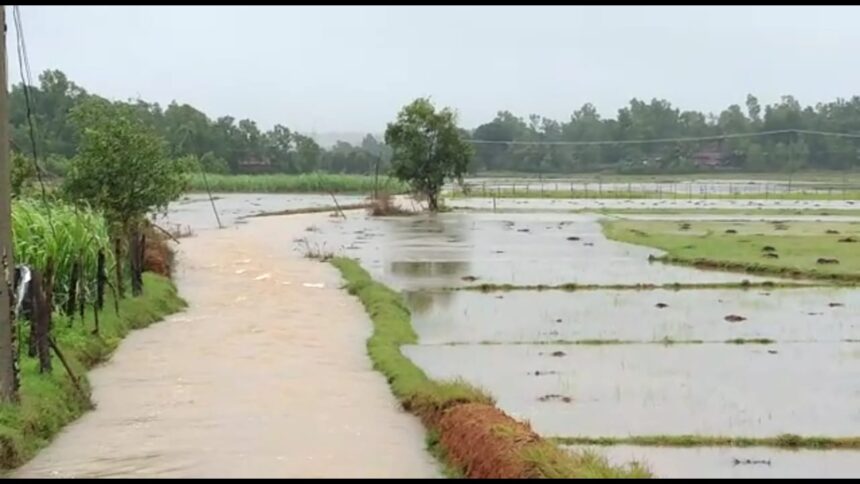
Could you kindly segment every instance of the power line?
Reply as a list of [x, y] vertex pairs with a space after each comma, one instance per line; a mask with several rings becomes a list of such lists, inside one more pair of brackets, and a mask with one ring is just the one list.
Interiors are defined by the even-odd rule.
[[38, 162], [37, 144], [35, 131], [35, 124], [33, 120], [32, 104], [29, 86], [32, 81], [30, 76], [29, 61], [26, 48], [20, 11], [19, 6], [15, 5], [13, 8], [13, 18], [16, 29], [16, 43], [20, 75], [25, 99], [29, 138], [31, 145], [33, 160], [38, 181], [40, 186], [42, 199], [45, 206], [47, 219], [52, 232], [56, 235], [54, 225], [52, 220], [50, 202], [49, 204], [42, 174], [42, 170]]
[[806, 134], [838, 137], [860, 139], [860, 134], [831, 132], [797, 129], [786, 129], [782, 130], [765, 131], [754, 133], [740, 133], [695, 137], [663, 138], [639, 140], [613, 140], [591, 141], [538, 141], [516, 140], [490, 140], [468, 139], [467, 142], [475, 144], [527, 145], [564, 146], [624, 145], [641, 144], [682, 143], [684, 142], [709, 141], [767, 136], [781, 134]]

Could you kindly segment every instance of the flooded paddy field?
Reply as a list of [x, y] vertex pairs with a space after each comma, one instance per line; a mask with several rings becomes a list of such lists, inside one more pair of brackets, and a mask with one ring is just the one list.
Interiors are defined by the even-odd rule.
[[860, 344], [777, 343], [772, 345], [577, 345], [527, 345], [409, 346], [403, 352], [434, 378], [463, 378], [490, 391], [502, 408], [530, 421], [537, 432], [549, 436], [620, 437], [646, 435], [675, 435], [692, 434], [710, 436], [772, 437], [783, 433], [845, 437], [860, 435], [860, 414], [857, 409], [857, 382], [860, 377]]
[[806, 180], [748, 179], [737, 178], [715, 179], [656, 179], [652, 180], [628, 178], [624, 181], [611, 179], [601, 181], [597, 176], [583, 177], [537, 178], [529, 179], [512, 177], [494, 178], [468, 178], [465, 183], [477, 194], [490, 193], [496, 191], [510, 192], [514, 190], [521, 192], [528, 190], [533, 192], [542, 190], [559, 192], [567, 190], [581, 192], [589, 191], [595, 194], [601, 192], [630, 192], [688, 195], [700, 196], [707, 195], [755, 195], [793, 193], [812, 193], [821, 194], [822, 198], [839, 194], [844, 190], [856, 190], [860, 185], [857, 179]]
[[[413, 324], [423, 344], [508, 344], [563, 341], [584, 344], [596, 344], [618, 342], [694, 342], [709, 343], [739, 340], [769, 340], [775, 342], [837, 342], [860, 339], [860, 291], [852, 288], [818, 287], [814, 288], [768, 289], [635, 290], [527, 291], [486, 292], [468, 291], [409, 291], [404, 293], [412, 312]], [[745, 319], [739, 322], [725, 321], [729, 315], [739, 315]]]
[[[270, 194], [214, 193], [213, 198], [222, 226], [232, 226], [245, 217], [267, 212], [334, 206], [334, 201], [330, 195], [316, 194]], [[176, 226], [189, 227], [193, 230], [218, 229], [218, 221], [213, 210], [208, 194], [192, 193], [187, 195], [177, 202], [172, 203], [167, 213], [158, 217], [158, 223], [166, 228]], [[355, 195], [337, 195], [337, 202], [342, 205], [361, 203], [367, 197]]]
[[649, 256], [662, 254], [659, 250], [611, 241], [603, 235], [598, 216], [589, 214], [492, 214], [450, 213], [404, 217], [371, 218], [358, 211], [344, 219], [324, 217], [306, 232], [308, 244], [323, 246], [337, 254], [357, 258], [376, 278], [397, 289], [436, 289], [480, 284], [555, 285], [571, 283], [604, 285], [608, 284], [739, 283], [744, 280], [758, 282], [774, 279], [737, 274], [698, 271], [689, 268], [649, 263]]
[[[820, 221], [846, 223], [860, 221], [860, 216], [767, 216], [755, 214], [758, 209], [858, 208], [847, 202], [706, 200], [701, 201], [635, 200], [497, 200], [497, 212], [467, 211], [406, 217], [370, 217], [360, 210], [348, 211], [346, 219], [323, 213], [303, 217], [303, 237], [282, 241], [282, 250], [303, 251], [310, 247], [357, 259], [377, 279], [404, 294], [420, 342], [402, 351], [433, 378], [462, 378], [489, 391], [503, 410], [530, 422], [542, 435], [564, 437], [693, 436], [774, 437], [784, 434], [833, 438], [860, 436], [860, 290], [854, 287], [734, 288], [732, 284], [781, 280], [648, 262], [662, 251], [606, 239], [599, 222], [608, 216], [595, 213], [564, 213], [572, 209], [653, 209], [680, 208], [703, 210], [701, 215], [630, 214], [617, 217], [668, 220]], [[840, 477], [860, 475], [860, 450], [785, 450], [772, 447], [736, 448], [714, 447], [683, 448], [618, 445], [594, 448], [614, 461], [644, 460], [659, 477]], [[232, 209], [234, 220], [255, 211], [331, 205], [327, 196], [229, 195], [215, 203]], [[569, 283], [598, 286], [580, 290], [462, 290], [479, 284], [556, 285]], [[633, 290], [599, 286], [676, 283], [721, 284], [727, 287], [673, 290], [661, 289]], [[183, 206], [185, 221], [198, 222], [212, 216], [206, 197]], [[490, 205], [492, 200], [454, 199], [448, 205]], [[739, 209], [743, 214], [709, 214], [705, 208]], [[771, 464], [750, 464], [746, 461], [770, 460]], [[359, 202], [338, 196], [342, 204]], [[267, 206], [249, 206], [249, 199]]]
[[591, 451], [605, 455], [612, 463], [624, 463], [632, 461], [647, 462], [651, 470], [661, 478], [823, 478], [856, 478], [858, 474], [858, 451], [832, 450], [787, 450], [762, 447], [742, 448], [720, 447], [698, 448], [671, 448], [618, 445], [614, 446], [571, 446], [570, 450]]
[[567, 211], [629, 209], [646, 210], [655, 209], [700, 210], [704, 211], [708, 209], [753, 211], [761, 209], [780, 209], [801, 211], [806, 210], [848, 210], [860, 208], [860, 203], [853, 200], [747, 200], [715, 199], [711, 200], [699, 199], [554, 199], [530, 199], [454, 198], [445, 200], [446, 205], [458, 209], [510, 211]]

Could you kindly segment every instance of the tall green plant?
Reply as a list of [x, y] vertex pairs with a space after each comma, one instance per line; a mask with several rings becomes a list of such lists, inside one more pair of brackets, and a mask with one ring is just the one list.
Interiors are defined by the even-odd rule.
[[98, 251], [104, 251], [108, 265], [115, 264], [110, 249], [110, 236], [107, 223], [101, 213], [82, 207], [75, 207], [67, 203], [54, 202], [47, 206], [41, 200], [23, 199], [13, 203], [12, 217], [14, 248], [17, 263], [27, 265], [41, 271], [45, 271], [51, 262], [54, 275], [54, 303], [56, 307], [65, 303], [69, 294], [69, 281], [75, 264], [80, 263], [82, 271], [81, 278], [88, 293], [94, 294], [97, 274]]

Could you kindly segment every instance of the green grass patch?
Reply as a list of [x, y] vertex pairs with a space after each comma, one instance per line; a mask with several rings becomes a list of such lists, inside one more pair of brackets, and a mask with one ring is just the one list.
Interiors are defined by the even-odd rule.
[[648, 478], [653, 477], [644, 464], [635, 461], [626, 466], [617, 466], [610, 464], [605, 457], [590, 451], [581, 451], [573, 453], [559, 448], [550, 441], [544, 441], [537, 445], [531, 445], [523, 452], [525, 460], [536, 467], [541, 475], [546, 478]]
[[725, 341], [725, 343], [730, 344], [742, 345], [745, 344], [753, 344], [768, 345], [776, 343], [774, 340], [765, 338], [736, 338], [734, 339], [730, 339]]
[[[207, 174], [206, 178], [212, 192], [269, 193], [369, 193], [374, 192], [375, 184], [374, 176], [318, 173], [292, 175], [284, 174], [250, 175], [223, 175]], [[378, 183], [379, 189], [392, 193], [404, 193], [408, 191], [407, 185], [395, 179], [386, 177], [380, 177]], [[202, 176], [198, 174], [191, 178], [190, 192], [201, 192], [206, 191], [206, 185]]]
[[620, 437], [556, 437], [549, 439], [563, 445], [598, 445], [602, 446], [619, 445], [628, 445], [666, 447], [771, 447], [791, 449], [815, 449], [819, 450], [838, 449], [860, 449], [860, 437], [843, 437], [803, 436], [791, 434], [784, 434], [773, 437], [739, 437], [717, 436], [687, 435], [655, 435]]
[[[602, 220], [604, 235], [613, 240], [658, 248], [668, 253], [664, 256], [656, 257], [657, 261], [694, 266], [704, 269], [722, 270], [784, 277], [825, 280], [833, 282], [855, 284], [860, 282], [860, 223], [848, 222], [801, 222], [675, 221]], [[821, 264], [823, 260], [837, 263]]]
[[[473, 403], [495, 405], [494, 399], [482, 390], [462, 381], [438, 381], [430, 379], [419, 367], [401, 353], [400, 346], [417, 343], [418, 338], [411, 325], [411, 315], [401, 295], [373, 279], [355, 260], [339, 257], [330, 261], [339, 270], [346, 282], [346, 288], [362, 302], [373, 323], [373, 332], [367, 343], [368, 352], [375, 369], [385, 375], [392, 391], [406, 410], [420, 417], [428, 429], [427, 443], [431, 453], [442, 460], [447, 475], [464, 475], [463, 469], [454, 469], [445, 457], [445, 451], [439, 443], [439, 435], [435, 433], [434, 423], [445, 410], [459, 404]], [[546, 477], [581, 477], [601, 474], [630, 477], [648, 476], [647, 472], [637, 466], [633, 471], [610, 465], [606, 462], [564, 451], [549, 441], [542, 441], [528, 447], [528, 456], [522, 456]]]
[[107, 359], [123, 337], [131, 330], [141, 328], [185, 307], [185, 302], [179, 297], [173, 284], [167, 278], [144, 272], [144, 296], [124, 299], [120, 302], [120, 315], [115, 314], [112, 300], [106, 296], [105, 310], [99, 314], [100, 335], [92, 335], [94, 326], [92, 311], [87, 313], [83, 323], [78, 318], [70, 328], [65, 317], [55, 316], [53, 336], [87, 394], [83, 395], [77, 391], [57, 357], [53, 357], [53, 371], [49, 374], [39, 374], [37, 360], [26, 356], [26, 350], [21, 356], [21, 377], [20, 404], [0, 404], [0, 468], [7, 470], [19, 466], [34, 456], [37, 451], [47, 445], [57, 432], [91, 408], [86, 370], [96, 364]]

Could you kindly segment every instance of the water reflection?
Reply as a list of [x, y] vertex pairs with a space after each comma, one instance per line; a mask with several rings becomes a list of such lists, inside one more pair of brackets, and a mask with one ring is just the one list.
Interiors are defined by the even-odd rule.
[[413, 277], [419, 277], [454, 276], [460, 274], [465, 274], [469, 265], [467, 261], [394, 261], [390, 263], [391, 273]]
[[438, 312], [446, 312], [457, 293], [451, 292], [413, 291], [404, 291], [403, 295], [413, 316], [427, 314], [438, 314]]

